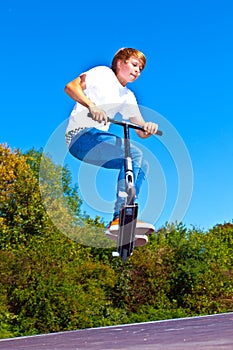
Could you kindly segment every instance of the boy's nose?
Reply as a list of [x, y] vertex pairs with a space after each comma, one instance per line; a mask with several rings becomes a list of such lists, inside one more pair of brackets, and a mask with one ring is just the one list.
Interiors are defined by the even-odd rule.
[[138, 74], [140, 71], [138, 67], [134, 67], [133, 69], [133, 73], [136, 74]]

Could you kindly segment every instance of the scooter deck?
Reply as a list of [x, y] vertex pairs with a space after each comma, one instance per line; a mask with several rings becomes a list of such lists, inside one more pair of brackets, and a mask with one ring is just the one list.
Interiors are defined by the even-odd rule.
[[[153, 233], [154, 233], [155, 229], [154, 225], [151, 224], [146, 222], [142, 222], [138, 220], [136, 222], [135, 231], [135, 235], [149, 235]], [[117, 225], [111, 225], [111, 229], [109, 229], [109, 232], [113, 235], [114, 235], [118, 236], [119, 234], [120, 225], [116, 224]]]

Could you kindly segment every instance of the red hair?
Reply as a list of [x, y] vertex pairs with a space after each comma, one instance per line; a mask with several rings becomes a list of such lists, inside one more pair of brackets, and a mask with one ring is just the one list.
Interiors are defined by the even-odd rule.
[[118, 60], [120, 60], [127, 61], [130, 57], [134, 57], [140, 60], [142, 65], [142, 68], [143, 70], [146, 64], [146, 58], [144, 54], [140, 51], [132, 48], [121, 48], [121, 49], [117, 51], [113, 58], [112, 62], [111, 67], [115, 74], [116, 74]]

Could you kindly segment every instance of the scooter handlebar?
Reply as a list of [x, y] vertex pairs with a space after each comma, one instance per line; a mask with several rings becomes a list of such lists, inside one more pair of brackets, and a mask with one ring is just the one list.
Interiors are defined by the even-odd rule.
[[[137, 124], [129, 122], [122, 121], [118, 121], [111, 118], [108, 118], [108, 121], [111, 123], [121, 125], [123, 126], [126, 125], [131, 128], [136, 129], [141, 131], [145, 131], [143, 127]], [[156, 135], [161, 136], [162, 136], [163, 132], [161, 130], [157, 130]]]
[[[118, 121], [112, 118], [109, 118], [108, 116], [108, 122], [115, 124], [117, 124], [123, 126], [127, 125], [128, 127], [142, 131], [145, 131], [143, 127], [137, 124], [129, 122], [122, 121]], [[163, 135], [163, 132], [161, 130], [157, 130], [156, 135], [161, 136]], [[88, 113], [88, 116], [91, 117], [92, 117], [91, 113]]]

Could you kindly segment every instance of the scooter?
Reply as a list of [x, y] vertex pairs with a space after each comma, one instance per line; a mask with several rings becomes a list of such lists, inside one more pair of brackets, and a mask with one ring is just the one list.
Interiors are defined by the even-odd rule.
[[[119, 232], [117, 242], [117, 250], [111, 254], [115, 257], [121, 257], [122, 261], [125, 263], [132, 254], [134, 249], [135, 241], [135, 236], [138, 213], [138, 203], [135, 203], [136, 191], [134, 183], [134, 178], [132, 160], [130, 152], [130, 134], [129, 129], [131, 128], [139, 130], [144, 131], [143, 127], [133, 123], [123, 121], [119, 121], [109, 118], [108, 119], [109, 122], [122, 126], [124, 130], [124, 142], [125, 158], [124, 162], [125, 176], [125, 191], [127, 195], [125, 203], [121, 206], [119, 221]], [[162, 135], [162, 131], [158, 130], [156, 134], [160, 136]]]

